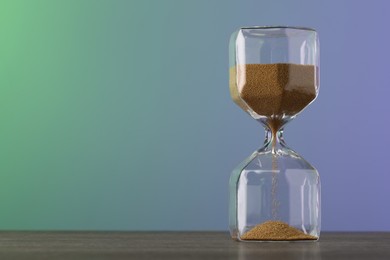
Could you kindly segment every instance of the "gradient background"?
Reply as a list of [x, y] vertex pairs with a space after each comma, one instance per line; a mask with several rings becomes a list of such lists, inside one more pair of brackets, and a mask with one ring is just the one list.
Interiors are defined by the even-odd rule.
[[231, 33], [242, 25], [288, 25], [312, 27], [318, 29], [321, 45], [321, 88], [319, 98], [285, 129], [287, 143], [302, 155], [319, 170], [322, 180], [322, 210], [323, 230], [390, 230], [390, 188], [389, 155], [390, 139], [386, 132], [390, 121], [390, 34], [390, 4], [386, 1], [234, 1], [146, 1], [142, 0], [114, 1], [51, 1], [0, 1], [0, 229], [33, 230], [71, 229], [94, 230], [228, 230], [228, 180], [232, 169], [263, 143], [263, 129], [231, 101], [228, 88], [228, 41]]

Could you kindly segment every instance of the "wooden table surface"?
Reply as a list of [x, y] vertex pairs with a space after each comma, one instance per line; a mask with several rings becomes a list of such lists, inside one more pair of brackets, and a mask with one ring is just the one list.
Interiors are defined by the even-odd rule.
[[323, 232], [319, 242], [244, 243], [231, 240], [227, 232], [9, 232], [1, 231], [0, 236], [0, 259], [41, 259], [70, 259], [74, 260], [83, 259], [237, 259], [241, 260], [254, 259], [290, 259], [331, 260], [344, 259], [350, 260], [371, 259], [383, 259], [390, 260], [390, 232], [376, 233], [329, 233]]

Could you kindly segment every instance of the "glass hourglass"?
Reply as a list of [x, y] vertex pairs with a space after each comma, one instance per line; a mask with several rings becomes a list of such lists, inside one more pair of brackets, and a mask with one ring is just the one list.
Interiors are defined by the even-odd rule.
[[229, 225], [232, 238], [241, 241], [317, 241], [320, 234], [320, 181], [318, 171], [298, 154], [288, 147], [283, 138], [283, 131], [285, 124], [295, 117], [318, 96], [319, 84], [319, 44], [317, 32], [309, 28], [285, 27], [244, 27], [232, 34], [230, 42], [230, 92], [234, 102], [264, 126], [266, 132], [264, 146], [245, 159], [233, 172], [230, 178]]

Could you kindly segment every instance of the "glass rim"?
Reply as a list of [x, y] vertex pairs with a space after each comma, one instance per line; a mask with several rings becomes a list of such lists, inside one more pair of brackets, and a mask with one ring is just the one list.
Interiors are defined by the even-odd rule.
[[308, 27], [292, 26], [243, 26], [245, 27], [240, 27], [239, 30], [246, 29], [262, 29], [260, 30], [267, 29], [291, 29], [300, 30], [311, 31], [316, 32], [316, 30], [312, 28]]

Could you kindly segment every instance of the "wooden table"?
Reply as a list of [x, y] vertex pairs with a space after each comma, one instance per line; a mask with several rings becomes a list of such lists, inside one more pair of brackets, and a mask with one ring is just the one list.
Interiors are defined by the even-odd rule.
[[76, 260], [81, 259], [214, 259], [237, 259], [242, 260], [255, 259], [259, 260], [286, 259], [332, 260], [343, 259], [351, 260], [370, 259], [375, 260], [379, 259], [390, 260], [390, 233], [329, 233], [323, 232], [319, 242], [297, 242], [291, 243], [287, 242], [271, 243], [245, 243], [232, 241], [227, 232], [6, 232], [2, 231], [0, 235], [0, 259], [41, 259], [53, 259], [57, 260], [66, 259]]

